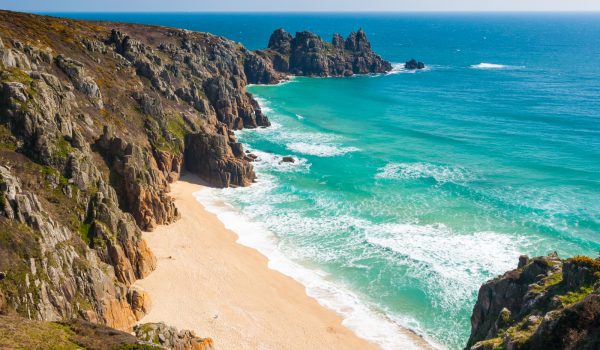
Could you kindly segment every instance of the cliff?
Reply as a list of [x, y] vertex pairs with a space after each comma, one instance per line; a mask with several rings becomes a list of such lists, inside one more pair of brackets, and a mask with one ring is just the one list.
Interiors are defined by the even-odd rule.
[[[33, 319], [58, 320], [76, 317], [126, 330], [145, 314], [144, 292], [130, 288], [133, 282], [148, 275], [155, 268], [156, 260], [141, 237], [141, 230], [152, 230], [156, 225], [172, 223], [179, 215], [169, 195], [169, 183], [177, 179], [185, 164], [215, 186], [247, 185], [255, 178], [252, 168], [230, 130], [269, 124], [252, 97], [243, 90], [247, 82], [244, 70], [245, 49], [238, 44], [211, 35], [164, 28], [84, 22], [0, 11], [0, 231], [0, 269], [6, 276], [0, 283], [1, 307]], [[188, 144], [195, 151], [183, 162]]]
[[[277, 72], [308, 76], [349, 76], [355, 74], [380, 73], [389, 72], [392, 68], [391, 64], [372, 51], [371, 46], [364, 31], [361, 29], [357, 32], [353, 32], [344, 40], [341, 35], [335, 34], [330, 44], [313, 33], [305, 31], [296, 33], [294, 37], [282, 29], [277, 29], [271, 35], [267, 49], [255, 52], [261, 57], [270, 62], [270, 66]], [[267, 77], [258, 77], [261, 82], [270, 82]]]
[[[252, 52], [237, 43], [209, 34], [162, 27], [115, 23], [78, 21], [4, 11], [0, 11], [0, 314], [21, 315], [33, 320], [60, 321], [74, 318], [127, 331], [145, 314], [150, 306], [147, 293], [131, 286], [135, 281], [148, 275], [156, 266], [156, 259], [141, 236], [141, 230], [153, 230], [156, 226], [174, 222], [180, 216], [169, 193], [169, 184], [177, 180], [183, 171], [195, 172], [211, 185], [219, 187], [247, 186], [256, 179], [251, 161], [235, 138], [234, 130], [270, 126], [269, 120], [245, 88], [249, 83], [274, 83], [291, 74], [313, 75], [314, 70], [276, 69], [266, 51]], [[339, 57], [358, 62], [351, 72], [374, 72], [385, 68], [380, 58], [374, 56], [363, 33], [350, 40], [356, 48], [338, 52]], [[348, 74], [348, 68], [327, 68], [318, 74]], [[302, 46], [292, 44], [298, 51], [292, 61], [304, 62]], [[177, 339], [177, 333], [165, 326], [160, 329]], [[141, 335], [152, 338], [159, 335], [153, 331]]]
[[600, 258], [594, 259], [582, 255], [562, 261], [555, 253], [550, 255], [531, 259], [523, 255], [519, 260], [518, 268], [488, 282], [480, 288], [478, 297], [471, 319], [472, 330], [466, 348], [471, 350], [498, 349], [514, 350], [537, 349], [600, 349]]

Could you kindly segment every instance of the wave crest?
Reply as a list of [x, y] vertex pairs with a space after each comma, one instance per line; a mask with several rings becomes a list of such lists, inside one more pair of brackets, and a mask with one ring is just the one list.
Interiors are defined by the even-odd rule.
[[436, 165], [430, 163], [418, 162], [416, 163], [388, 163], [385, 167], [378, 169], [381, 171], [374, 176], [379, 179], [411, 180], [433, 178], [437, 183], [456, 182], [466, 182], [476, 179], [475, 175], [463, 168], [459, 167], [455, 167]]
[[444, 225], [384, 224], [366, 234], [366, 240], [369, 244], [395, 253], [402, 264], [409, 267], [409, 274], [424, 284], [423, 290], [436, 296], [433, 300], [437, 301], [443, 309], [456, 309], [469, 303], [474, 293], [483, 281], [511, 268], [516, 258], [520, 253], [522, 238], [488, 231], [469, 234], [457, 234]]
[[515, 66], [499, 64], [483, 62], [481, 63], [469, 66], [473, 69], [488, 70], [496, 70], [515, 69], [520, 69], [525, 67], [523, 66]]
[[343, 147], [331, 145], [323, 144], [313, 144], [302, 142], [294, 142], [286, 145], [287, 149], [300, 153], [321, 157], [328, 157], [339, 156], [343, 155], [347, 153], [359, 151], [359, 149], [355, 147]]

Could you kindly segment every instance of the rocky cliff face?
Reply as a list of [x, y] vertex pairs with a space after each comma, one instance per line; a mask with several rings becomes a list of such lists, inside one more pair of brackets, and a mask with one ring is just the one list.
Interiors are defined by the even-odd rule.
[[[216, 186], [247, 186], [255, 176], [251, 165], [231, 130], [247, 127], [268, 126], [269, 122], [245, 88], [248, 82], [245, 66], [252, 54], [236, 43], [207, 34], [143, 26], [83, 22], [0, 11], [0, 272], [0, 311], [17, 313], [33, 319], [58, 320], [76, 317], [128, 331], [149, 309], [147, 294], [131, 287], [134, 281], [147, 275], [155, 268], [156, 260], [142, 239], [140, 229], [151, 230], [157, 225], [172, 223], [179, 215], [169, 194], [169, 183], [177, 179], [185, 166]], [[257, 66], [269, 71], [269, 64], [258, 58]]]
[[293, 37], [282, 29], [278, 29], [271, 35], [267, 49], [256, 53], [270, 62], [275, 71], [296, 75], [311, 76], [347, 76], [355, 74], [384, 73], [392, 69], [391, 64], [372, 51], [371, 45], [362, 29], [349, 35], [345, 40], [338, 34], [334, 35], [331, 43], [324, 42], [320, 37], [313, 33], [305, 31], [299, 32]]
[[600, 349], [600, 258], [596, 259], [580, 256], [562, 261], [555, 253], [547, 256], [530, 259], [525, 256], [520, 258], [518, 268], [488, 282], [481, 287], [471, 319], [472, 329], [467, 348], [472, 350], [479, 349], [505, 349], [509, 350], [526, 349]]

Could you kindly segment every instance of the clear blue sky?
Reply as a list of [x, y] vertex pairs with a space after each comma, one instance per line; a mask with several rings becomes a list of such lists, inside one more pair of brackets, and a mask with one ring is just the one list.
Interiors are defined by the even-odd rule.
[[144, 12], [155, 11], [176, 11], [180, 12], [191, 11], [197, 12], [208, 11], [358, 11], [600, 11], [600, 0], [359, 0], [211, 0], [54, 0], [0, 0], [0, 8], [5, 9], [30, 12], [79, 12], [84, 11], [121, 12], [140, 11]]

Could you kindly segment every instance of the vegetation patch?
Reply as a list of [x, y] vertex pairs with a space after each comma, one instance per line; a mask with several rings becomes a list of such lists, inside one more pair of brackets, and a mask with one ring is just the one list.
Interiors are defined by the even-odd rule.
[[68, 158], [69, 154], [73, 151], [73, 147], [71, 145], [68, 141], [61, 137], [56, 144], [57, 150], [57, 156], [61, 157], [62, 158]]
[[10, 316], [0, 316], [0, 348], [5, 349], [49, 349], [74, 350], [82, 349], [79, 345], [71, 341], [70, 338], [74, 333], [68, 327], [55, 323], [34, 321], [23, 318]]
[[588, 256], [584, 256], [578, 255], [580, 256], [574, 256], [574, 257], [570, 259], [570, 262], [577, 265], [582, 266], [588, 267], [596, 272], [600, 271], [600, 258], [595, 259]]
[[513, 342], [520, 344], [524, 344], [534, 333], [541, 322], [542, 318], [538, 317], [534, 322], [530, 322], [528, 316], [525, 316], [520, 322], [506, 330], [506, 333], [510, 338]]
[[28, 314], [32, 306], [22, 302], [22, 296], [31, 293], [34, 305], [39, 299], [39, 291], [35, 288], [30, 271], [30, 259], [38, 260], [41, 256], [41, 252], [38, 240], [38, 234], [25, 225], [11, 220], [0, 218], [0, 270], [6, 273], [5, 277], [0, 283], [0, 289], [10, 302], [9, 305], [17, 305], [16, 311], [21, 314]]
[[81, 237], [86, 243], [86, 244], [90, 245], [93, 239], [92, 230], [92, 224], [90, 223], [82, 222], [78, 230]]
[[7, 150], [12, 151], [16, 150], [17, 146], [17, 141], [10, 130], [7, 125], [4, 124], [0, 124], [0, 150]]
[[180, 115], [176, 115], [168, 121], [168, 131], [174, 136], [180, 140], [183, 140], [185, 136], [186, 132], [185, 123], [183, 117]]
[[591, 286], [581, 287], [578, 291], [573, 292], [569, 292], [564, 295], [559, 296], [560, 301], [565, 305], [570, 305], [578, 302], [582, 300], [593, 291], [593, 287]]
[[13, 82], [18, 82], [22, 83], [27, 86], [31, 84], [33, 80], [27, 73], [20, 69], [15, 67], [6, 67], [0, 64], [0, 83]]

